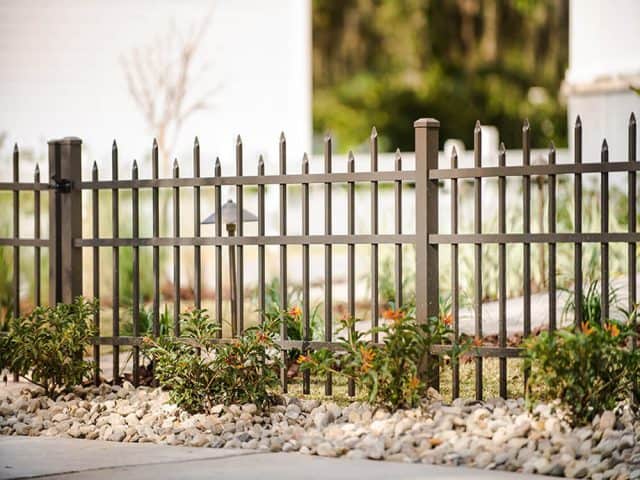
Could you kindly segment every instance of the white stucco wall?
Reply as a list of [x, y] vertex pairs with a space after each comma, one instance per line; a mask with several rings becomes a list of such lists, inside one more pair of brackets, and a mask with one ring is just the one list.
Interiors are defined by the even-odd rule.
[[610, 152], [610, 161], [626, 160], [627, 150], [627, 127], [630, 114], [635, 111], [636, 118], [640, 117], [640, 96], [629, 89], [630, 85], [640, 88], [640, 2], [636, 0], [570, 0], [570, 61], [565, 80], [565, 90], [568, 96], [568, 115], [570, 147], [573, 143], [573, 127], [577, 115], [581, 116], [583, 127], [583, 151], [584, 161], [599, 161], [602, 141], [606, 138]]
[[[8, 160], [13, 142], [17, 142], [25, 149], [34, 149], [36, 158], [45, 156], [47, 139], [71, 135], [83, 138], [85, 158], [96, 159], [104, 165], [100, 172], [106, 179], [110, 173], [110, 151], [112, 139], [117, 138], [122, 160], [121, 177], [129, 176], [131, 159], [142, 161], [142, 176], [149, 174], [148, 158], [154, 133], [148, 129], [128, 93], [119, 58], [135, 47], [147, 45], [174, 21], [179, 30], [191, 28], [213, 4], [213, 15], [199, 62], [211, 62], [212, 68], [198, 88], [204, 90], [214, 84], [220, 85], [219, 93], [213, 97], [213, 108], [195, 115], [184, 125], [174, 154], [184, 159], [181, 166], [186, 175], [191, 171], [190, 153], [194, 136], [199, 135], [203, 160], [202, 175], [213, 173], [213, 158], [219, 154], [226, 172], [233, 172], [235, 136], [241, 134], [245, 143], [246, 170], [253, 173], [258, 153], [266, 154], [268, 168], [274, 167], [280, 131], [286, 131], [292, 159], [298, 158], [311, 144], [310, 0], [215, 0], [211, 2], [196, 0], [109, 0], [32, 0], [26, 1], [0, 0], [0, 132], [6, 132], [8, 137], [0, 157]], [[83, 173], [89, 174], [90, 162], [86, 160]], [[2, 168], [0, 176], [7, 178], [9, 171]]]
[[567, 81], [573, 84], [593, 81], [599, 78], [627, 74], [640, 74], [640, 51], [638, 47], [640, 40], [640, 2], [636, 0], [570, 0], [570, 65], [567, 74]]

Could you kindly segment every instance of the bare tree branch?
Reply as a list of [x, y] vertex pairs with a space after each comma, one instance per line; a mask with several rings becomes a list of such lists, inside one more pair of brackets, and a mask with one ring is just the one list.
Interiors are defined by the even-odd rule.
[[205, 77], [210, 68], [210, 62], [204, 61], [198, 66], [199, 57], [213, 14], [212, 7], [201, 20], [193, 23], [187, 31], [180, 32], [174, 22], [170, 23], [164, 35], [154, 39], [152, 43], [140, 48], [134, 48], [128, 55], [121, 57], [121, 63], [124, 73], [128, 91], [144, 119], [148, 127], [156, 137], [161, 158], [161, 173], [166, 176], [169, 172], [169, 161], [174, 149], [177, 138], [183, 124], [195, 113], [212, 108], [211, 98], [220, 88], [213, 87], [196, 94], [198, 81]]

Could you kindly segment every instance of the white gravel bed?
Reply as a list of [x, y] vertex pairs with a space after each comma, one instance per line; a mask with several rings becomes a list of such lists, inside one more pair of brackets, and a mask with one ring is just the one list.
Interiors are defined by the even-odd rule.
[[252, 404], [213, 407], [209, 414], [190, 414], [168, 403], [168, 394], [159, 389], [137, 388], [126, 382], [122, 387], [105, 385], [78, 389], [54, 400], [41, 396], [33, 389], [7, 393], [0, 401], [0, 433], [6, 435], [25, 435], [100, 439], [119, 442], [150, 442], [162, 444], [220, 448], [242, 448], [276, 452], [281, 451], [324, 456], [454, 465], [600, 480], [640, 480], [640, 422], [625, 405], [596, 417], [590, 427], [571, 428], [550, 405], [539, 405], [531, 413], [525, 409], [523, 400], [492, 399], [485, 402], [457, 400], [447, 406], [432, 392], [432, 401], [419, 408], [392, 413], [356, 402], [344, 407], [332, 402], [284, 397], [283, 402], [262, 413]]

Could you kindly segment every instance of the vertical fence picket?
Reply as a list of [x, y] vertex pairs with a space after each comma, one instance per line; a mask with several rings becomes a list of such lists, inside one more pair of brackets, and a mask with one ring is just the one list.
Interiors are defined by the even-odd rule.
[[[93, 271], [93, 296], [100, 306], [100, 250], [98, 246], [92, 247]], [[99, 230], [100, 219], [99, 214], [99, 198], [100, 190], [96, 188], [92, 190], [92, 235], [94, 240], [98, 240], [100, 235]], [[93, 347], [94, 373], [94, 383], [99, 386], [100, 380], [100, 345], [98, 341]], [[100, 307], [94, 311], [93, 318], [93, 326], [98, 336], [101, 336], [100, 329]], [[92, 181], [97, 182], [99, 178], [98, 167], [95, 160], [92, 167]]]
[[[474, 248], [474, 292], [475, 336], [478, 341], [481, 341], [483, 334], [482, 307], [482, 243], [475, 243]], [[474, 179], [474, 234], [482, 234], [482, 180], [479, 176]], [[475, 359], [475, 395], [477, 400], [481, 400], [483, 395], [483, 358], [478, 354]], [[474, 129], [474, 166], [480, 169], [482, 156], [481, 127], [480, 122], [478, 120]]]
[[[15, 189], [12, 194], [13, 204], [13, 236], [16, 242], [13, 246], [13, 282], [12, 286], [13, 300], [13, 317], [17, 319], [20, 315], [20, 250], [17, 241], [19, 238], [19, 190]], [[19, 180], [19, 150], [16, 142], [13, 152], [13, 180], [14, 184], [18, 184]], [[15, 372], [12, 379], [16, 382], [19, 381], [19, 375]]]
[[[348, 314], [351, 319], [355, 319], [355, 244], [351, 242], [347, 244], [347, 275], [348, 293], [347, 306]], [[348, 235], [355, 235], [355, 182], [349, 180], [348, 184], [347, 201], [347, 231]], [[353, 174], [355, 170], [355, 161], [353, 153], [350, 151], [348, 155], [347, 168], [349, 174]], [[355, 396], [355, 382], [351, 378], [348, 383], [348, 396]]]
[[[202, 306], [201, 263], [201, 249], [200, 245], [194, 245], [194, 300], [195, 308], [200, 309]], [[201, 214], [200, 209], [201, 203], [200, 186], [196, 185], [193, 190], [194, 222], [194, 237], [200, 238], [201, 234], [201, 222], [200, 218]], [[198, 137], [195, 137], [193, 151], [193, 178], [200, 178], [200, 149]]]
[[[600, 247], [601, 285], [601, 316], [600, 320], [602, 324], [609, 318], [609, 246], [608, 241], [602, 240]], [[600, 211], [601, 233], [608, 233], [609, 229], [609, 198], [608, 194], [609, 184], [609, 176], [608, 172], [602, 171], [600, 175]], [[606, 140], [603, 140], [601, 151], [601, 162], [604, 166], [609, 160], [608, 144]]]
[[[303, 290], [302, 288], [303, 300], [302, 312], [303, 318], [303, 340], [308, 343], [311, 339], [310, 312], [310, 247], [308, 241], [302, 244], [302, 272]], [[302, 235], [306, 237], [309, 233], [309, 182], [303, 182], [302, 187]], [[308, 369], [303, 372], [303, 394], [310, 394], [310, 373]], [[309, 159], [305, 152], [302, 162], [302, 175], [309, 175]]]
[[[325, 266], [324, 289], [324, 333], [325, 341], [332, 342], [332, 279], [333, 275], [332, 254], [332, 245], [329, 243], [325, 245]], [[324, 187], [325, 235], [332, 235], [332, 186], [331, 182], [325, 182]], [[332, 139], [328, 134], [324, 140], [324, 161], [325, 173], [331, 173], [332, 169]], [[332, 395], [332, 375], [328, 373], [325, 385], [325, 395]]]
[[[582, 242], [576, 241], [574, 244], [574, 322], [577, 329], [582, 321], [582, 305], [583, 301], [582, 292], [583, 288], [582, 259]], [[581, 173], [574, 173], [574, 233], [582, 233], [582, 177]], [[577, 166], [582, 163], [582, 125], [580, 117], [578, 116], [575, 123], [574, 132], [574, 161]]]
[[[287, 246], [284, 244], [280, 244], [280, 288], [279, 297], [281, 310], [288, 310], [288, 293], [287, 270]], [[280, 236], [287, 236], [287, 184], [281, 183], [279, 187], [279, 226]], [[282, 131], [279, 141], [279, 173], [283, 178], [286, 174], [286, 141], [284, 133]], [[283, 350], [282, 355], [281, 383], [284, 394], [288, 390], [287, 382], [287, 352]], [[287, 322], [281, 319], [280, 332], [280, 336], [283, 341], [287, 339]]]
[[[244, 263], [243, 246], [239, 243], [236, 248], [237, 254], [237, 291], [236, 295], [237, 315], [237, 324], [236, 326], [238, 334], [242, 334], [244, 330]], [[243, 213], [244, 209], [243, 202], [244, 198], [242, 185], [236, 185], [236, 200], [238, 212], [237, 225], [236, 229], [238, 237], [243, 237], [244, 225]], [[236, 176], [243, 176], [243, 144], [240, 136], [238, 134], [236, 145]]]
[[[523, 300], [524, 304], [523, 315], [523, 327], [525, 337], [529, 335], [531, 330], [531, 245], [528, 237], [531, 232], [531, 175], [523, 175], [523, 232], [525, 236], [525, 240], [523, 246]], [[522, 130], [522, 140], [523, 166], [530, 166], [530, 126], [528, 120], [525, 120]]]
[[[40, 173], [39, 164], [36, 164], [34, 175], [34, 183], [35, 187], [34, 194], [34, 238], [38, 240], [41, 238], [41, 195], [38, 189], [40, 186]], [[34, 249], [34, 301], [36, 306], [41, 306], [41, 246], [36, 245]]]
[[[374, 330], [378, 327], [379, 311], [379, 245], [373, 242], [371, 245], [371, 327], [374, 331], [372, 337], [372, 342], [378, 342], [378, 333]], [[379, 187], [377, 181], [371, 181], [371, 235], [378, 235], [379, 227], [378, 209], [379, 195]], [[378, 172], [378, 141], [377, 130], [373, 126], [370, 138], [370, 168], [371, 172]]]
[[[557, 258], [556, 260], [557, 247], [556, 242], [549, 242], [548, 250], [549, 264], [548, 281], [549, 325], [549, 330], [554, 331], [557, 327], [557, 298], [556, 275], [556, 268]], [[551, 173], [548, 177], [548, 231], [551, 235], [556, 233], [556, 175]], [[556, 153], [554, 144], [552, 142], [548, 156], [548, 165], [556, 165]]]
[[[113, 283], [112, 306], [112, 316], [113, 358], [113, 380], [114, 384], [119, 384], [120, 380], [120, 368], [119, 357], [120, 349], [118, 341], [120, 334], [120, 297], [119, 278], [120, 274], [119, 259], [119, 247], [115, 245], [112, 248], [112, 269]], [[116, 188], [112, 188], [112, 236], [115, 240], [119, 238], [119, 190]], [[115, 139], [112, 146], [112, 181], [118, 181], [118, 151]]]
[[[398, 309], [402, 307], [403, 303], [403, 270], [402, 243], [395, 243], [395, 308]], [[397, 179], [394, 183], [395, 219], [395, 233], [400, 236], [402, 232], [402, 181]], [[402, 167], [402, 157], [398, 148], [395, 153], [394, 165], [395, 171], [401, 171]]]
[[[524, 337], [528, 337], [531, 332], [531, 246], [529, 238], [531, 231], [531, 175], [523, 175], [523, 233], [525, 237], [523, 245], [523, 333]], [[525, 119], [522, 129], [522, 142], [523, 166], [530, 166], [530, 126], [528, 120]], [[528, 382], [529, 370], [525, 367], [524, 376], [525, 389]]]
[[[460, 336], [459, 323], [459, 271], [458, 267], [459, 251], [459, 247], [457, 243], [451, 244], [451, 317], [454, 333], [454, 338], [458, 341]], [[458, 233], [458, 180], [454, 178], [451, 182], [451, 233], [454, 235]], [[454, 399], [459, 397], [460, 393], [460, 372], [459, 363], [457, 360], [452, 367], [452, 396]], [[451, 169], [458, 169], [458, 155], [454, 145], [451, 154]]]
[[[181, 305], [180, 292], [181, 288], [180, 265], [180, 245], [174, 244], [173, 249], [173, 293], [174, 297], [173, 316], [173, 333], [175, 337], [180, 337], [180, 311]], [[173, 229], [174, 243], [180, 237], [180, 190], [178, 186], [173, 186]], [[179, 165], [177, 159], [174, 159], [173, 168], [173, 179], [179, 179]]]
[[[628, 267], [628, 276], [629, 280], [628, 289], [628, 308], [629, 312], [634, 312], [633, 317], [630, 319], [634, 326], [634, 331], [637, 331], [637, 320], [639, 312], [634, 310], [637, 306], [637, 247], [636, 242], [630, 241], [627, 245]], [[627, 175], [628, 179], [628, 229], [629, 233], [637, 233], [637, 196], [636, 175], [636, 171], [629, 171]], [[637, 162], [636, 150], [637, 148], [637, 128], [635, 115], [632, 113], [629, 120], [628, 129], [628, 162]], [[637, 349], [637, 336], [632, 336], [632, 348]]]
[[[153, 336], [157, 338], [160, 334], [160, 275], [159, 252], [159, 246], [155, 244], [152, 248], [153, 292], [153, 304], [152, 327]], [[159, 238], [159, 189], [155, 184], [152, 188], [152, 234], [154, 238]], [[152, 150], [152, 179], [157, 182], [159, 173], [158, 162], [158, 147], [156, 139], [154, 139]]]
[[[133, 336], [137, 338], [140, 334], [139, 324], [140, 306], [140, 266], [139, 247], [138, 243], [139, 237], [139, 189], [136, 183], [139, 177], [138, 162], [134, 159], [132, 167], [132, 238], [133, 242], [132, 251], [133, 282], [132, 291], [132, 318]], [[138, 345], [134, 345], [132, 355], [133, 385], [138, 386], [140, 381], [139, 374], [139, 367], [140, 349]]]
[[[219, 326], [218, 335], [219, 339], [222, 335], [223, 318], [222, 307], [223, 296], [222, 271], [222, 245], [215, 245], [216, 258], [215, 263], [216, 270], [215, 274], [216, 304], [216, 320]], [[214, 197], [216, 217], [215, 228], [215, 235], [218, 239], [222, 238], [222, 211], [221, 188], [220, 183], [214, 186]], [[214, 175], [219, 179], [221, 176], [221, 168], [220, 159], [216, 158]]]
[[[17, 242], [20, 236], [20, 224], [19, 219], [20, 199], [19, 190], [15, 189], [12, 194], [13, 204], [13, 238], [17, 241], [13, 246], [13, 283], [12, 287], [13, 295], [13, 316], [17, 319], [20, 315], [20, 249]], [[17, 143], [14, 145], [12, 166], [13, 168], [13, 182], [17, 185], [19, 181], [19, 159], [20, 155]]]
[[[507, 272], [506, 257], [506, 243], [500, 242], [498, 245], [498, 272], [499, 276], [498, 297], [499, 337], [499, 346], [506, 349], [507, 341], [507, 330], [506, 307], [507, 296], [506, 279]], [[506, 176], [499, 176], [498, 181], [498, 228], [499, 234], [506, 235]], [[507, 389], [507, 358], [503, 356], [499, 358], [499, 393], [501, 398], [507, 398], [508, 394]], [[502, 142], [500, 146], [498, 160], [498, 166], [503, 168], [506, 164], [506, 149]]]
[[[266, 310], [265, 287], [265, 247], [262, 243], [258, 245], [258, 290], [260, 314], [263, 315]], [[263, 183], [258, 186], [258, 236], [264, 237], [265, 233], [265, 187]], [[262, 177], [265, 173], [263, 156], [260, 154], [258, 164], [258, 176]]]

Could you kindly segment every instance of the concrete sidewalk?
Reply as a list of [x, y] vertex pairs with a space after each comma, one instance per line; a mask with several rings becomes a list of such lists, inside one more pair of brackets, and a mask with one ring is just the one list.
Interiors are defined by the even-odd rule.
[[80, 440], [53, 438], [0, 436], [0, 479], [43, 478], [70, 479], [88, 479], [92, 480], [122, 478], [159, 480], [164, 479], [203, 479], [246, 480], [255, 478], [285, 480], [315, 480], [364, 478], [368, 480], [468, 479], [517, 480], [552, 478], [547, 477], [454, 467], [442, 467], [414, 464], [323, 458], [291, 453], [261, 453], [256, 451], [223, 449], [176, 447], [148, 444], [126, 444], [93, 440]]

